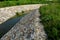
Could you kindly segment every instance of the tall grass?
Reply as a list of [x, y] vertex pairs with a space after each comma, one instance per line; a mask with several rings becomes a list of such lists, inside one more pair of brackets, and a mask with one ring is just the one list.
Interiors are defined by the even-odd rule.
[[19, 5], [30, 4], [43, 4], [46, 3], [44, 4], [49, 3], [58, 2], [56, 1], [52, 1], [40, 0], [2, 0], [4, 1], [0, 1], [0, 7], [4, 7], [13, 6]]
[[50, 4], [46, 6], [43, 6], [39, 9], [40, 11], [41, 16], [40, 17], [42, 21], [41, 20], [42, 23], [45, 27], [44, 28], [48, 36], [48, 40], [60, 40], [60, 4]]

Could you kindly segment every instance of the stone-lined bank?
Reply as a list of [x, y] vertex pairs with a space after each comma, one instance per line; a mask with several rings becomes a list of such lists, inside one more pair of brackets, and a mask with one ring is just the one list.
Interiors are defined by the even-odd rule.
[[25, 16], [17, 23], [16, 24], [12, 29], [3, 36], [0, 40], [45, 40], [46, 39], [46, 35], [44, 31], [43, 26], [40, 22], [39, 24], [40, 19], [39, 18], [40, 15], [37, 9], [30, 12], [30, 13]]
[[15, 6], [10, 7], [0, 8], [0, 24], [4, 22], [13, 16], [17, 14], [14, 13], [18, 12], [31, 10], [36, 9], [37, 9], [41, 6], [43, 5], [41, 4], [33, 4], [31, 5], [27, 5]]

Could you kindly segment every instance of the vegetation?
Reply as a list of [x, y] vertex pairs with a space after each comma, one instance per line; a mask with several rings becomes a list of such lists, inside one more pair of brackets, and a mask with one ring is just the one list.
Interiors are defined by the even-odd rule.
[[8, 20], [18, 17], [26, 15], [24, 12], [24, 11], [20, 12], [16, 12], [16, 15], [12, 17], [9, 19]]
[[60, 2], [59, 0], [55, 1], [53, 0], [53, 1], [41, 0], [0, 0], [0, 7], [4, 7], [8, 6], [6, 7], [11, 6], [21, 5], [28, 4], [36, 4], [43, 3], [41, 4], [48, 3]]
[[[39, 9], [40, 11], [41, 16], [40, 17], [42, 21], [41, 21], [45, 27], [44, 28], [48, 36], [48, 40], [60, 40], [60, 3], [59, 5], [60, 1], [60, 0], [54, 0], [50, 1], [46, 0], [0, 0], [0, 7], [4, 7], [8, 6], [6, 7], [11, 6], [21, 5], [28, 4], [42, 4], [40, 3], [45, 4], [43, 3], [48, 4], [50, 5], [43, 6]], [[22, 15], [24, 15], [17, 12], [15, 16], [11, 18], [13, 18], [18, 17]], [[22, 13], [24, 13], [23, 10]], [[1, 33], [0, 32], [0, 34], [1, 34]]]
[[56, 3], [52, 3], [54, 4], [48, 4], [50, 5], [43, 6], [39, 9], [40, 11], [41, 16], [40, 17], [42, 21], [41, 20], [42, 23], [45, 27], [44, 28], [48, 36], [48, 40], [60, 40], [60, 4]]

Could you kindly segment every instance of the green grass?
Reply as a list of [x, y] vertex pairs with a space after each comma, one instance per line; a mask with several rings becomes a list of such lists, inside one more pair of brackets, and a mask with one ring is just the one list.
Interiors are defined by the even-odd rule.
[[[53, 1], [49, 1], [37, 0], [21, 0], [15, 1], [17, 0], [13, 1], [15, 0], [11, 0], [7, 1], [3, 1], [1, 2], [0, 0], [0, 7], [4, 7], [13, 6], [19, 5], [30, 4], [43, 4], [46, 3], [44, 4], [49, 3], [53, 3]], [[54, 0], [54, 2], [55, 2], [55, 1]], [[57, 2], [57, 1], [56, 0], [56, 2]]]
[[40, 17], [42, 21], [41, 21], [44, 26], [44, 28], [48, 36], [48, 40], [60, 40], [60, 4], [48, 4], [50, 5], [43, 6], [39, 9], [40, 11], [41, 16]]

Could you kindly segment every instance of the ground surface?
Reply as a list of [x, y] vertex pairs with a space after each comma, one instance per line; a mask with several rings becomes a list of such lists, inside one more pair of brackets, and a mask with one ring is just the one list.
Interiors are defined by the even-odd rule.
[[33, 10], [19, 21], [9, 32], [6, 32], [8, 33], [4, 35], [0, 40], [45, 40], [46, 39], [46, 35], [44, 31], [43, 25], [40, 23], [38, 22], [40, 21], [39, 17], [40, 15], [38, 10], [36, 9], [37, 10]]
[[31, 5], [26, 5], [14, 6], [10, 7], [0, 8], [0, 24], [4, 22], [15, 15], [16, 15], [16, 12], [19, 12], [32, 10], [37, 9], [44, 4], [33, 4]]

